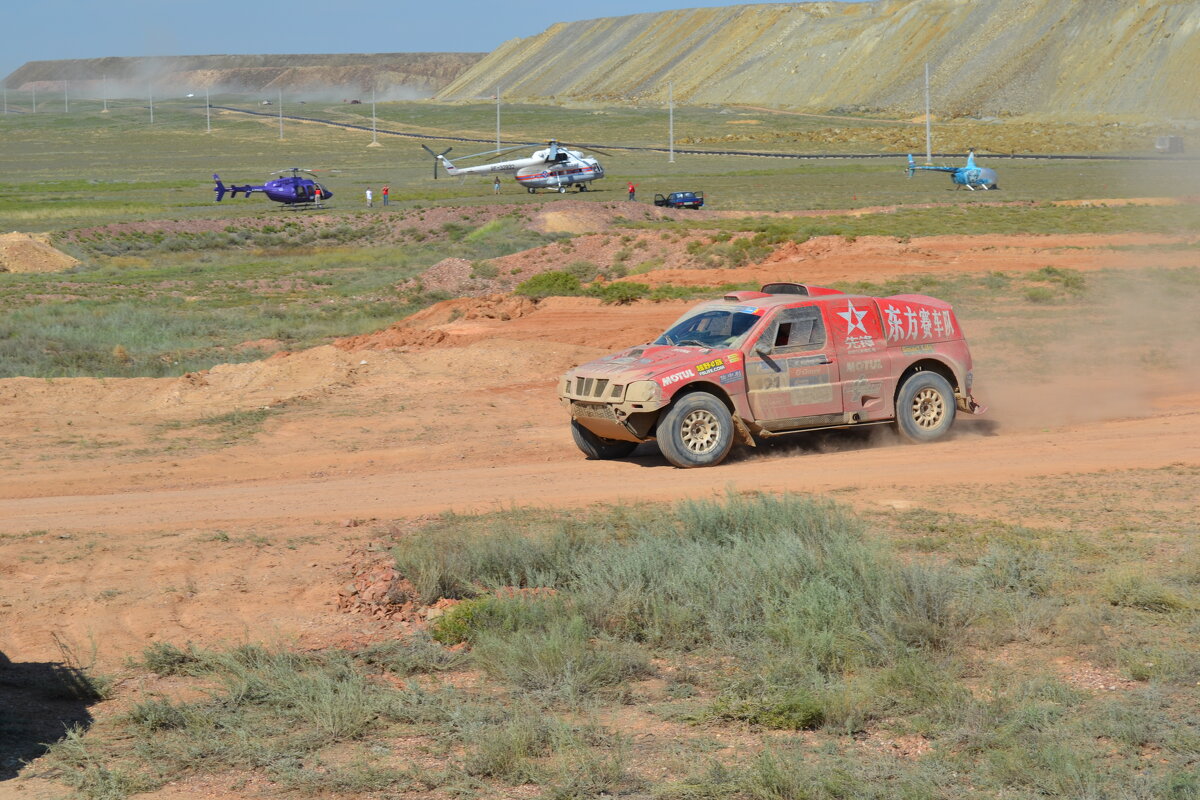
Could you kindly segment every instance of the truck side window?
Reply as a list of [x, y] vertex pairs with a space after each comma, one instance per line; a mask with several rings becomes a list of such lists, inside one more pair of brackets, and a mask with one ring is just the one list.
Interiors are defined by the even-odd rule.
[[822, 349], [826, 341], [826, 333], [819, 309], [813, 305], [797, 308], [785, 309], [780, 312], [773, 348], [776, 352], [791, 352]]

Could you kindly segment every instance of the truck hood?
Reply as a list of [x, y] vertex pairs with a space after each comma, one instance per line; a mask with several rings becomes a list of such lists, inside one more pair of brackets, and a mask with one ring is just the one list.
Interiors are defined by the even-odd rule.
[[698, 368], [718, 360], [723, 367], [740, 361], [740, 351], [720, 348], [712, 349], [694, 346], [640, 345], [595, 360], [576, 367], [567, 373], [568, 377], [604, 378], [614, 383], [626, 384], [642, 380], [654, 380], [665, 386], [696, 377]]

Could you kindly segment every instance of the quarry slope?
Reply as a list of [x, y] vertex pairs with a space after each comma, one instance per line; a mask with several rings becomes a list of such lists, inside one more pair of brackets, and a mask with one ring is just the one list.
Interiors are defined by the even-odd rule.
[[82, 95], [104, 91], [100, 83], [106, 79], [110, 91], [124, 82], [143, 84], [151, 77], [159, 87], [173, 86], [230, 91], [318, 90], [335, 87], [387, 91], [403, 87], [410, 94], [427, 96], [442, 88], [483, 57], [483, 53], [388, 53], [382, 54], [238, 55], [218, 55], [130, 58], [103, 58], [28, 62], [4, 79], [5, 87], [20, 91], [62, 91], [64, 82], [69, 82], [72, 92]]
[[1072, 3], [1049, 0], [877, 0], [856, 4], [828, 2], [734, 6], [672, 11], [554, 24], [536, 36], [506, 42], [437, 94], [438, 99], [459, 101], [491, 95], [500, 84], [507, 99], [666, 102], [669, 81], [677, 104], [747, 103], [817, 111], [835, 108], [868, 109], [915, 115], [924, 109], [924, 65], [929, 62], [934, 111], [941, 116], [1020, 114], [1115, 115], [1197, 118], [1200, 104], [1191, 82], [1200, 69], [1200, 5], [1191, 0], [1094, 0]]

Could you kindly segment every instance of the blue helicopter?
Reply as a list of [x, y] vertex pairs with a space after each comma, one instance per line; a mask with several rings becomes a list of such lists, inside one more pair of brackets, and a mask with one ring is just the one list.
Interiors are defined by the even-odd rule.
[[213, 173], [215, 198], [217, 202], [221, 201], [226, 193], [236, 198], [240, 191], [248, 198], [253, 192], [262, 192], [271, 200], [292, 208], [299, 208], [307, 206], [323, 208], [323, 202], [332, 197], [334, 193], [312, 178], [300, 177], [301, 172], [314, 175], [312, 171], [297, 168], [270, 173], [274, 175], [292, 174], [267, 181], [264, 185], [232, 185], [227, 187], [221, 180], [218, 174]]
[[997, 184], [997, 174], [993, 169], [978, 167], [975, 162], [975, 151], [971, 149], [965, 166], [958, 167], [950, 166], [916, 165], [912, 154], [908, 155], [907, 177], [911, 178], [916, 170], [927, 170], [951, 173], [951, 178], [956, 187], [963, 186], [973, 191], [977, 189], [988, 190], [995, 190], [999, 188]]

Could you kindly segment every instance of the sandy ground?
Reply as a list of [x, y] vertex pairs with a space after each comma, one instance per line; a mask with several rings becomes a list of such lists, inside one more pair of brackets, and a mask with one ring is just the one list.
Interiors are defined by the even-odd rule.
[[[931, 490], [961, 487], [949, 510], [971, 511], [991, 484], [1034, 485], [1046, 476], [1200, 463], [1200, 380], [1178, 372], [1147, 373], [1131, 392], [1123, 375], [1078, 376], [1061, 380], [1015, 380], [979, 386], [990, 413], [961, 421], [950, 439], [921, 447], [902, 445], [891, 434], [793, 437], [772, 446], [741, 450], [718, 469], [677, 470], [646, 444], [628, 461], [587, 462], [573, 446], [553, 387], [568, 367], [620, 346], [646, 341], [682, 312], [687, 302], [607, 306], [582, 298], [530, 302], [495, 297], [452, 301], [371, 337], [173, 379], [0, 380], [0, 639], [0, 651], [14, 662], [61, 661], [64, 647], [113, 669], [153, 640], [177, 642], [286, 641], [319, 645], [377, 635], [385, 623], [336, 611], [338, 589], [346, 582], [352, 550], [408, 520], [449, 510], [469, 512], [523, 505], [554, 507], [723, 495], [731, 491], [829, 492], [857, 506], [902, 508], [929, 500]], [[876, 281], [925, 269], [947, 272], [1034, 269], [1049, 265], [1079, 269], [1116, 265], [1112, 244], [1138, 245], [1123, 252], [1120, 267], [1196, 265], [1196, 251], [1166, 237], [940, 237], [909, 242], [817, 240], [780, 252], [768, 264], [737, 270], [655, 274], [662, 281], [805, 279], [821, 283], [847, 277]], [[989, 353], [976, 349], [976, 364], [987, 365]]]

